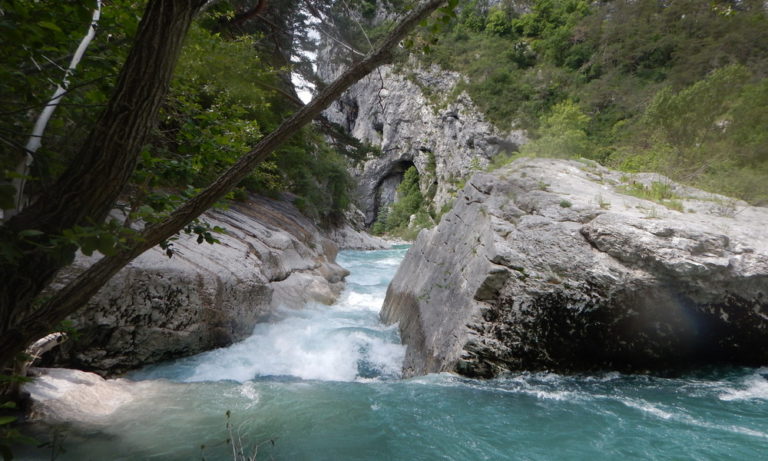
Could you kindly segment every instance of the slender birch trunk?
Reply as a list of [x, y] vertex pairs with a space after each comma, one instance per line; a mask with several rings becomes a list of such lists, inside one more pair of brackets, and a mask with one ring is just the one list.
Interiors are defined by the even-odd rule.
[[[0, 267], [0, 279], [9, 283], [0, 289], [0, 367], [7, 364], [30, 343], [50, 332], [53, 327], [87, 303], [112, 276], [137, 256], [173, 235], [211, 206], [233, 188], [275, 149], [318, 115], [353, 84], [390, 59], [400, 42], [414, 28], [447, 0], [426, 0], [405, 17], [383, 41], [362, 60], [350, 68], [318, 94], [312, 101], [283, 122], [276, 130], [266, 136], [209, 186], [177, 209], [165, 220], [149, 226], [126, 248], [111, 256], [104, 257], [59, 291], [35, 308], [32, 302], [57, 270], [68, 263], [52, 256], [49, 252], [33, 249], [28, 252], [31, 257], [12, 267]], [[9, 232], [18, 232], [24, 229], [42, 229], [51, 234], [51, 229], [66, 228], [85, 219], [103, 219], [132, 172], [143, 137], [137, 141], [135, 135], [136, 126], [126, 125], [129, 120], [141, 126], [143, 135], [148, 131], [148, 122], [153, 121], [159, 109], [159, 99], [139, 107], [121, 102], [132, 90], [150, 92], [153, 98], [159, 98], [166, 93], [157, 91], [156, 73], [146, 71], [148, 66], [162, 65], [163, 72], [169, 72], [174, 66], [182, 41], [192, 17], [182, 20], [175, 15], [195, 13], [204, 2], [191, 9], [175, 10], [185, 0], [150, 0], [139, 35], [151, 28], [162, 26], [162, 21], [153, 20], [154, 16], [168, 15], [172, 27], [162, 27], [147, 38], [149, 44], [138, 40], [123, 70], [117, 92], [84, 148], [83, 160], [71, 166], [47, 196], [48, 200], [39, 200], [4, 226]], [[95, 150], [95, 146], [103, 145], [104, 136], [119, 143], [119, 156], [107, 149]], [[176, 44], [159, 57], [157, 50], [167, 46], [170, 39]], [[42, 285], [39, 271], [48, 271], [46, 283]], [[99, 155], [95, 167], [89, 163], [92, 155]], [[169, 73], [160, 80], [166, 85], [170, 79]], [[124, 147], [126, 142], [132, 142], [131, 149]]]
[[34, 160], [35, 154], [42, 144], [42, 138], [48, 123], [70, 85], [70, 79], [83, 57], [86, 51], [96, 34], [96, 29], [101, 15], [102, 1], [98, 0], [92, 15], [92, 19], [87, 33], [82, 39], [72, 58], [70, 63], [64, 74], [61, 83], [57, 85], [56, 89], [37, 119], [32, 132], [25, 147], [25, 157], [16, 170], [17, 176], [12, 183], [16, 192], [13, 210], [7, 210], [5, 215], [6, 219], [19, 212], [25, 206], [24, 199], [24, 190], [29, 173]]

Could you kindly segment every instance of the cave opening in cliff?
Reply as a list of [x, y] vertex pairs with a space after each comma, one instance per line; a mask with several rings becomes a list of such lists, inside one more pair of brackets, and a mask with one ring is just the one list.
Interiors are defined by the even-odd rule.
[[415, 166], [411, 160], [403, 160], [402, 159], [393, 163], [384, 175], [380, 179], [375, 187], [374, 204], [374, 221], [377, 220], [381, 212], [396, 201], [397, 189], [403, 180], [406, 171], [410, 168]]

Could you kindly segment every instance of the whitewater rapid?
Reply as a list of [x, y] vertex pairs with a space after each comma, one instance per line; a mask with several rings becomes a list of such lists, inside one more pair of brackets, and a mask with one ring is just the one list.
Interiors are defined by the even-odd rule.
[[[400, 368], [404, 355], [395, 326], [381, 325], [378, 315], [387, 287], [407, 249], [341, 252], [338, 261], [351, 271], [345, 291], [335, 306], [311, 305], [302, 310], [280, 310], [271, 322], [259, 325], [251, 337], [240, 343], [193, 357], [148, 367], [128, 376], [140, 392], [110, 416], [97, 421], [73, 422], [65, 428], [38, 428], [38, 439], [47, 441], [55, 429], [65, 451], [57, 454], [59, 460], [232, 460], [232, 440], [236, 440], [248, 455], [257, 452], [257, 459], [296, 460], [456, 460], [762, 460], [768, 451], [768, 368], [705, 369], [682, 376], [626, 375], [614, 372], [569, 376], [547, 373], [518, 373], [483, 382], [445, 373], [400, 380]], [[21, 451], [19, 459], [50, 459], [50, 447]]]
[[[399, 378], [405, 349], [400, 343], [396, 326], [383, 326], [379, 320], [379, 314], [389, 281], [393, 276], [407, 248], [403, 247], [371, 253], [359, 252], [340, 252], [338, 263], [350, 270], [345, 289], [335, 305], [310, 304], [303, 309], [279, 309], [268, 322], [257, 325], [252, 336], [237, 344], [166, 364], [150, 367], [132, 375], [133, 379], [157, 379], [162, 378], [185, 382], [219, 381], [228, 380], [243, 382], [256, 379], [276, 378], [333, 381], [348, 381]], [[376, 265], [370, 263], [370, 257], [376, 257]]]

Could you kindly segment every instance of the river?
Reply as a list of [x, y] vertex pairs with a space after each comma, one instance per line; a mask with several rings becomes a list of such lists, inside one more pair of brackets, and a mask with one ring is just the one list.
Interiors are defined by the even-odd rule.
[[[257, 459], [294, 460], [594, 460], [604, 459], [745, 460], [765, 459], [768, 451], [768, 369], [710, 369], [674, 378], [612, 373], [578, 376], [537, 373], [520, 373], [488, 381], [470, 380], [446, 373], [404, 380], [398, 377], [404, 353], [395, 328], [381, 325], [377, 317], [388, 285], [407, 249], [400, 248], [380, 251], [343, 251], [337, 260], [351, 271], [345, 291], [336, 305], [282, 311], [274, 322], [258, 325], [252, 337], [230, 347], [146, 368], [128, 376], [142, 386], [142, 395], [100, 423], [72, 424], [61, 432], [57, 460], [232, 460], [240, 447], [246, 455], [258, 454]], [[51, 459], [29, 453], [20, 459]]]

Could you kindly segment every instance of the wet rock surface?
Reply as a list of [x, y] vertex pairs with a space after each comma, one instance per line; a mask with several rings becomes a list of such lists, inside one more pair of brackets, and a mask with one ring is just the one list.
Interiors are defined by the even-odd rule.
[[32, 381], [24, 384], [23, 391], [30, 395], [31, 406], [28, 416], [29, 420], [42, 421], [49, 423], [65, 423], [73, 421], [96, 423], [103, 422], [123, 405], [129, 403], [146, 392], [148, 385], [144, 383], [137, 383], [122, 379], [106, 380], [96, 374], [73, 369], [55, 368], [35, 368], [30, 370]]
[[572, 372], [606, 369], [632, 371], [673, 369], [708, 364], [737, 364], [762, 365], [768, 362], [768, 209], [679, 185], [654, 174], [625, 175], [585, 162], [525, 158], [495, 172], [474, 175], [453, 208], [433, 231], [422, 231], [389, 288], [381, 317], [388, 323], [399, 322], [402, 338], [408, 349], [404, 369], [406, 376], [450, 370], [471, 376], [491, 377], [508, 370], [550, 370]]

